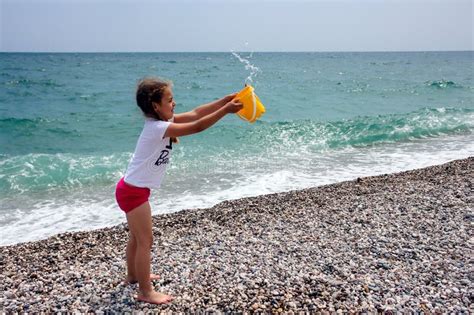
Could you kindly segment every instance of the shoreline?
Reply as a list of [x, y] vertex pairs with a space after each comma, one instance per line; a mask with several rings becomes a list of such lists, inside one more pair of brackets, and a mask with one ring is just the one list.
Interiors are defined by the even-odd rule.
[[1, 310], [8, 312], [95, 311], [116, 312], [140, 310], [167, 311], [258, 311], [273, 312], [306, 311], [381, 311], [470, 312], [473, 286], [469, 277], [472, 261], [473, 245], [469, 228], [474, 219], [473, 180], [474, 156], [439, 165], [397, 173], [366, 177], [324, 186], [225, 201], [210, 208], [186, 210], [153, 216], [154, 244], [152, 251], [152, 269], [162, 277], [155, 283], [156, 289], [178, 297], [171, 305], [156, 306], [135, 302], [132, 296], [136, 290], [136, 285], [124, 286], [121, 282], [125, 273], [126, 224], [84, 232], [68, 232], [41, 240], [0, 247], [2, 272], [0, 281], [5, 284]]

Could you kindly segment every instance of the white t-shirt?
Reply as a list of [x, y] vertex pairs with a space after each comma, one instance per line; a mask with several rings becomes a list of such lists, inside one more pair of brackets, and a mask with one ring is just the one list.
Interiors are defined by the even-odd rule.
[[125, 182], [138, 187], [154, 188], [158, 189], [165, 175], [166, 168], [170, 160], [172, 149], [172, 145], [171, 138], [162, 138], [171, 122], [165, 121], [161, 121], [149, 118], [145, 118], [145, 124], [137, 143], [134, 153], [128, 166], [127, 171], [124, 177]]

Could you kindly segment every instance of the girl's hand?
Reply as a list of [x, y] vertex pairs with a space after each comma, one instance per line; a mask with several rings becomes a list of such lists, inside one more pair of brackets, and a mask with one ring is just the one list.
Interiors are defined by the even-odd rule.
[[243, 108], [243, 104], [241, 102], [237, 101], [230, 101], [224, 105], [225, 111], [228, 113], [236, 113], [242, 109]]
[[224, 104], [225, 104], [231, 101], [235, 98], [238, 93], [237, 92], [235, 93], [224, 96], [222, 100], [223, 100]]

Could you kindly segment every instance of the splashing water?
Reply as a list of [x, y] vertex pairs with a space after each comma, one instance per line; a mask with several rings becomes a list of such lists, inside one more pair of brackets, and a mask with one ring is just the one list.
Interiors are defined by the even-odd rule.
[[[242, 57], [237, 53], [233, 51], [232, 52], [233, 56], [237, 58], [240, 62], [244, 64], [246, 70], [250, 70], [250, 74], [245, 80], [245, 84], [252, 84], [253, 86], [254, 80], [252, 80], [256, 77], [261, 70], [257, 67], [250, 63], [251, 62], [247, 59]], [[248, 58], [252, 58], [253, 52], [251, 52], [251, 53], [248, 57]]]

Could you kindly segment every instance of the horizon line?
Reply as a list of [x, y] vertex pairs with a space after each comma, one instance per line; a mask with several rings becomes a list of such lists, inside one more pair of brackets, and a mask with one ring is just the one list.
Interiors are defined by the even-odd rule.
[[97, 54], [104, 53], [102, 54], [123, 53], [144, 53], [142, 54], [151, 53], [230, 53], [234, 52], [245, 53], [412, 53], [435, 52], [474, 52], [474, 50], [375, 50], [361, 51], [357, 50], [335, 51], [330, 50], [312, 51], [269, 51], [234, 51], [230, 50], [228, 51], [0, 51], [0, 53], [22, 53], [29, 54], [27, 53], [36, 54], [34, 53], [43, 54], [51, 53], [76, 54], [90, 54], [92, 53]]

